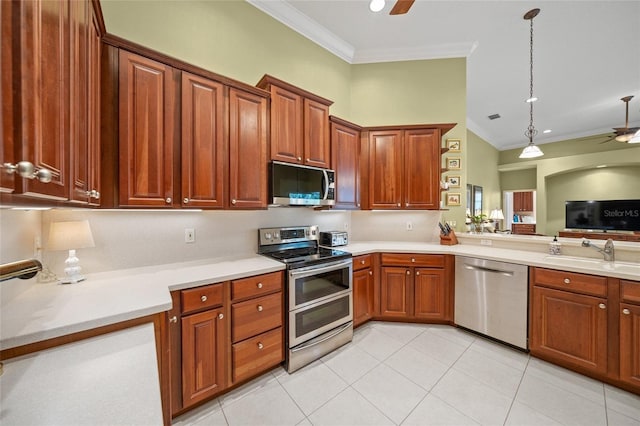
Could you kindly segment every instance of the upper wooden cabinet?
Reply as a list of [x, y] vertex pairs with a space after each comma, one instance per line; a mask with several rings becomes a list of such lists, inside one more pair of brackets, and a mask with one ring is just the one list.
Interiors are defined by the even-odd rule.
[[176, 150], [179, 134], [178, 100], [180, 72], [172, 67], [136, 54], [121, 50], [119, 56], [119, 186], [119, 202], [121, 206], [156, 207], [172, 207], [175, 201], [174, 180], [174, 160], [177, 156]]
[[47, 183], [39, 178], [21, 178], [14, 174], [2, 173], [2, 201], [7, 202], [39, 199], [55, 205], [97, 203], [97, 182], [92, 180], [96, 173], [94, 160], [99, 154], [98, 122], [99, 88], [97, 62], [99, 58], [101, 23], [93, 7], [95, 3], [87, 1], [35, 1], [25, 2], [3, 2], [0, 16], [2, 39], [2, 164], [27, 161], [33, 164], [36, 170], [45, 169], [51, 172], [51, 181]]
[[513, 194], [514, 211], [519, 212], [533, 212], [533, 191], [518, 191]]
[[360, 209], [360, 127], [356, 125], [332, 116], [330, 119], [331, 143], [331, 166], [336, 172], [335, 180], [336, 192], [336, 201], [335, 208], [346, 209]]
[[363, 191], [367, 193], [367, 197], [363, 197], [363, 207], [371, 209], [439, 209], [440, 203], [441, 141], [442, 134], [453, 128], [455, 124], [411, 126], [394, 128], [370, 128], [363, 132], [363, 142], [367, 144], [365, 151], [367, 156], [368, 170], [362, 185]]
[[257, 87], [267, 90], [271, 93], [271, 159], [286, 162], [325, 168], [330, 168], [329, 107], [332, 102], [269, 75], [265, 75], [258, 83]]

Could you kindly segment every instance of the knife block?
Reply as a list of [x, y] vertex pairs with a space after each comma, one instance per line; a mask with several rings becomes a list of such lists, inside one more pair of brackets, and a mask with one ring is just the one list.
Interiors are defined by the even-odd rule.
[[455, 245], [459, 243], [455, 233], [452, 229], [448, 236], [446, 236], [442, 234], [440, 234], [440, 244], [443, 245]]

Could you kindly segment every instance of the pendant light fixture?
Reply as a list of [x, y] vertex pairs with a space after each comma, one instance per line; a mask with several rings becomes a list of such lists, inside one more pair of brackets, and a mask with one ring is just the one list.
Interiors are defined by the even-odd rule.
[[524, 134], [529, 139], [529, 143], [523, 150], [519, 157], [520, 158], [535, 158], [544, 155], [540, 148], [534, 145], [533, 139], [537, 134], [538, 132], [535, 128], [533, 122], [533, 104], [537, 99], [533, 94], [533, 19], [539, 14], [540, 9], [536, 8], [529, 11], [524, 15], [524, 19], [530, 21], [530, 97], [525, 101], [529, 104], [530, 112], [530, 122], [528, 127]]

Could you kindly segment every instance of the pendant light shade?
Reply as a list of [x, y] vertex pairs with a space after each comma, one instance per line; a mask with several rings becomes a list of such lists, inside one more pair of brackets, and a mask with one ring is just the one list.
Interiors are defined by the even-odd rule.
[[537, 16], [541, 9], [536, 8], [529, 11], [524, 15], [524, 19], [530, 21], [530, 90], [529, 97], [527, 100], [530, 110], [530, 122], [528, 127], [524, 134], [529, 139], [529, 143], [523, 150], [519, 157], [520, 158], [535, 158], [544, 155], [541, 149], [534, 144], [533, 139], [538, 133], [533, 124], [533, 108], [534, 100], [538, 100], [533, 94], [533, 19]]

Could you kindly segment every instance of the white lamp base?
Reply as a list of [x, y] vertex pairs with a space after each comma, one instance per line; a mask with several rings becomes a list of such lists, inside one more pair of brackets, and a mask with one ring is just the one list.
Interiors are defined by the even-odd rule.
[[80, 272], [82, 268], [79, 265], [79, 260], [76, 254], [76, 250], [72, 248], [69, 252], [69, 257], [65, 261], [66, 266], [64, 270], [66, 276], [60, 280], [61, 284], [74, 284], [82, 281], [86, 279]]

